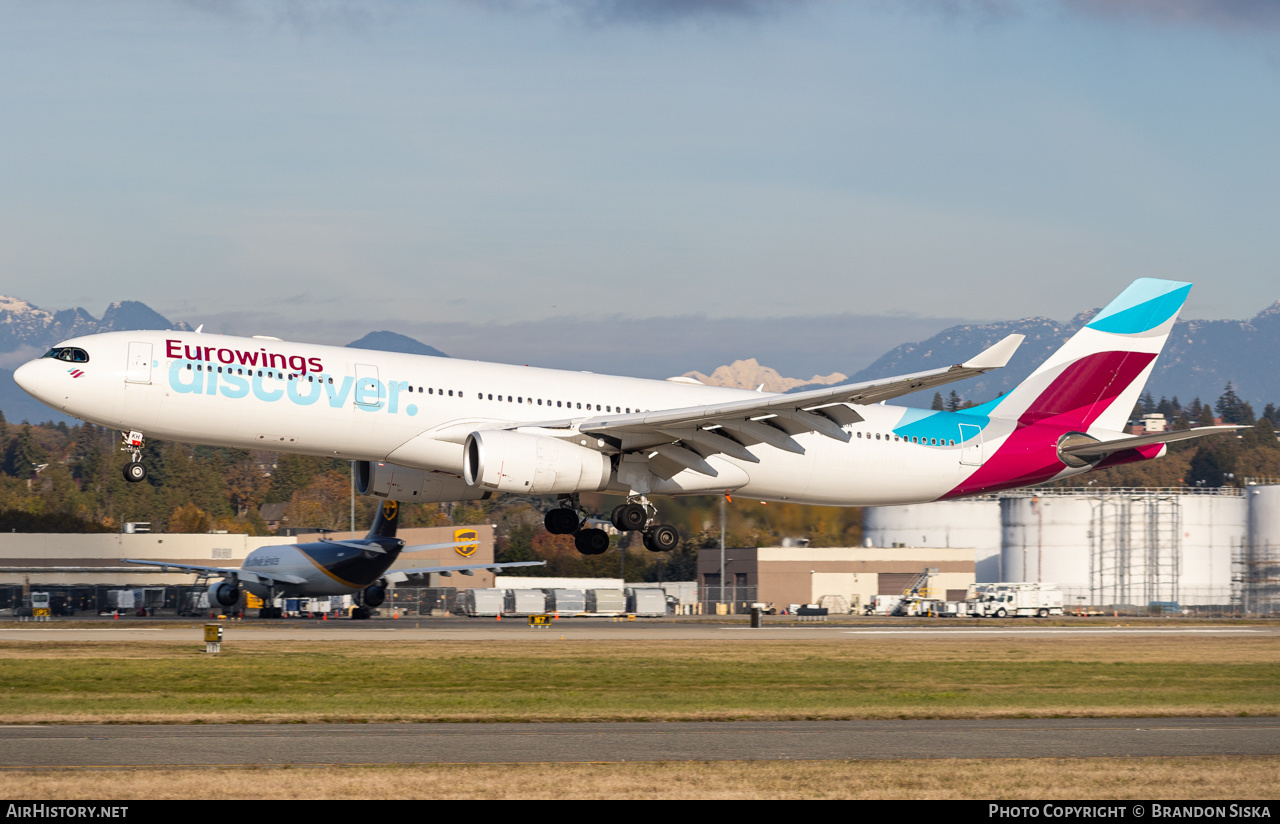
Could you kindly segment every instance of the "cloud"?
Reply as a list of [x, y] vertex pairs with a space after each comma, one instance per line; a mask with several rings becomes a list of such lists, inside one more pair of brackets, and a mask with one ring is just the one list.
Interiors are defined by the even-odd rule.
[[299, 34], [307, 35], [323, 29], [339, 29], [362, 32], [377, 24], [388, 22], [399, 4], [388, 0], [365, 0], [358, 2], [351, 0], [276, 0], [263, 3], [254, 3], [247, 0], [182, 0], [185, 4], [199, 11], [238, 22], [267, 22], [277, 27], [290, 29]]
[[1273, 0], [1058, 0], [1066, 9], [1095, 16], [1109, 18], [1131, 18], [1164, 24], [1199, 26], [1238, 31], [1256, 31], [1260, 29], [1273, 29], [1280, 25], [1280, 4]]
[[629, 25], [663, 26], [693, 21], [703, 23], [776, 17], [810, 5], [811, 0], [788, 0], [782, 3], [775, 0], [484, 0], [483, 4], [492, 10], [512, 13], [556, 15], [594, 26]]

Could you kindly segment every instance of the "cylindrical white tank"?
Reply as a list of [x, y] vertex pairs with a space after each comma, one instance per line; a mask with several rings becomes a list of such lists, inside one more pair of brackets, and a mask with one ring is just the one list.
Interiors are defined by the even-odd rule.
[[975, 578], [977, 582], [994, 582], [1002, 580], [1000, 573], [1001, 532], [1000, 527], [1000, 502], [993, 498], [972, 499], [898, 506], [866, 507], [863, 511], [863, 536], [868, 545], [878, 547], [975, 548]]
[[1247, 501], [1243, 496], [1229, 495], [1181, 495], [1181, 545], [1179, 599], [1183, 604], [1200, 605], [1225, 605], [1231, 603], [1233, 586], [1233, 558], [1240, 558], [1248, 539]]
[[1235, 490], [1225, 489], [1213, 494], [1194, 494], [1171, 490], [1144, 489], [1086, 492], [1079, 490], [1005, 496], [1001, 501], [1003, 581], [1057, 583], [1072, 600], [1079, 598], [1095, 605], [1124, 604], [1144, 606], [1153, 602], [1175, 602], [1185, 605], [1225, 605], [1232, 601], [1232, 564], [1245, 544], [1247, 531], [1246, 502]]
[[1269, 614], [1280, 612], [1280, 485], [1248, 487], [1249, 540], [1243, 560], [1241, 577], [1243, 607], [1250, 612]]
[[1006, 497], [1001, 499], [1002, 555], [1002, 581], [1055, 583], [1063, 587], [1088, 587], [1090, 580], [1090, 539], [1094, 504], [1089, 498], [1045, 495], [1030, 497]]

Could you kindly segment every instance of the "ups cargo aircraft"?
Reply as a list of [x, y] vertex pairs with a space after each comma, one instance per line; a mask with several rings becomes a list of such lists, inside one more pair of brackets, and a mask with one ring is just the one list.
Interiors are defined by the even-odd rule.
[[885, 405], [892, 398], [941, 386], [1004, 366], [1023, 338], [1013, 334], [962, 364], [855, 384], [784, 394], [709, 387], [683, 377], [659, 381], [287, 342], [268, 337], [243, 338], [188, 332], [115, 332], [67, 340], [17, 370], [14, 378], [30, 395], [69, 415], [123, 432], [129, 481], [146, 475], [139, 458], [146, 436], [230, 447], [270, 449], [354, 460], [359, 492], [403, 503], [486, 499], [493, 491], [560, 497], [544, 519], [550, 533], [574, 535], [578, 551], [594, 555], [608, 548], [608, 536], [581, 506], [579, 493], [599, 491], [626, 496], [609, 518], [619, 530], [642, 530], [646, 548], [665, 552], [678, 544], [676, 529], [659, 523], [650, 496], [735, 493], [758, 500], [836, 506], [909, 504], [956, 498], [1031, 485], [1163, 455], [1168, 442], [1234, 429], [1209, 427], [1132, 437], [1123, 430], [1192, 285], [1153, 278], [1136, 280], [1012, 392], [978, 406], [953, 412]]
[[363, 540], [325, 540], [301, 544], [260, 547], [249, 554], [240, 568], [226, 568], [132, 559], [123, 559], [129, 563], [160, 567], [161, 571], [178, 570], [195, 573], [198, 581], [208, 582], [209, 605], [233, 606], [240, 601], [240, 586], [264, 600], [263, 617], [280, 617], [280, 610], [273, 605], [278, 597], [352, 595], [357, 603], [352, 618], [369, 618], [369, 608], [376, 608], [384, 602], [389, 584], [421, 579], [431, 573], [449, 575], [456, 571], [468, 576], [480, 568], [495, 572], [508, 568], [545, 565], [542, 561], [441, 566], [388, 570], [401, 553], [474, 545], [465, 541], [409, 546], [396, 536], [400, 505], [388, 499], [380, 506], [368, 535]]

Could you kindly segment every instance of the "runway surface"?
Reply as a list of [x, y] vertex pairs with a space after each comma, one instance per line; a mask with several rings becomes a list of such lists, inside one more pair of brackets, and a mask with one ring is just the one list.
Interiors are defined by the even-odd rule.
[[51, 767], [362, 765], [374, 764], [766, 760], [1188, 756], [1241, 756], [1280, 755], [1280, 718], [1173, 719], [1111, 719], [680, 723], [264, 725], [0, 726], [0, 769]]

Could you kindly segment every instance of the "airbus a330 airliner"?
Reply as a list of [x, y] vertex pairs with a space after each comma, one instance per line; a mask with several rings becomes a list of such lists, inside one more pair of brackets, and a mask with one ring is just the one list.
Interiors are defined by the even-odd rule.
[[15, 371], [15, 381], [37, 399], [80, 420], [121, 430], [132, 459], [125, 478], [141, 481], [144, 436], [230, 447], [270, 449], [355, 460], [359, 492], [399, 502], [482, 500], [495, 491], [561, 497], [544, 519], [551, 533], [574, 535], [578, 551], [594, 555], [608, 548], [608, 537], [581, 508], [579, 493], [601, 491], [627, 496], [609, 518], [619, 530], [641, 530], [649, 550], [670, 551], [679, 540], [674, 528], [658, 523], [650, 496], [734, 493], [760, 500], [843, 506], [904, 504], [942, 500], [1037, 484], [1108, 466], [1160, 457], [1168, 442], [1235, 429], [1217, 426], [1131, 437], [1122, 431], [1192, 285], [1155, 279], [1136, 280], [1012, 392], [979, 406], [951, 413], [886, 405], [888, 400], [1004, 367], [1022, 339], [1013, 334], [964, 363], [903, 376], [785, 395], [704, 386], [684, 377], [658, 381], [287, 342], [269, 337], [242, 338], [189, 332], [115, 332], [67, 340]]

